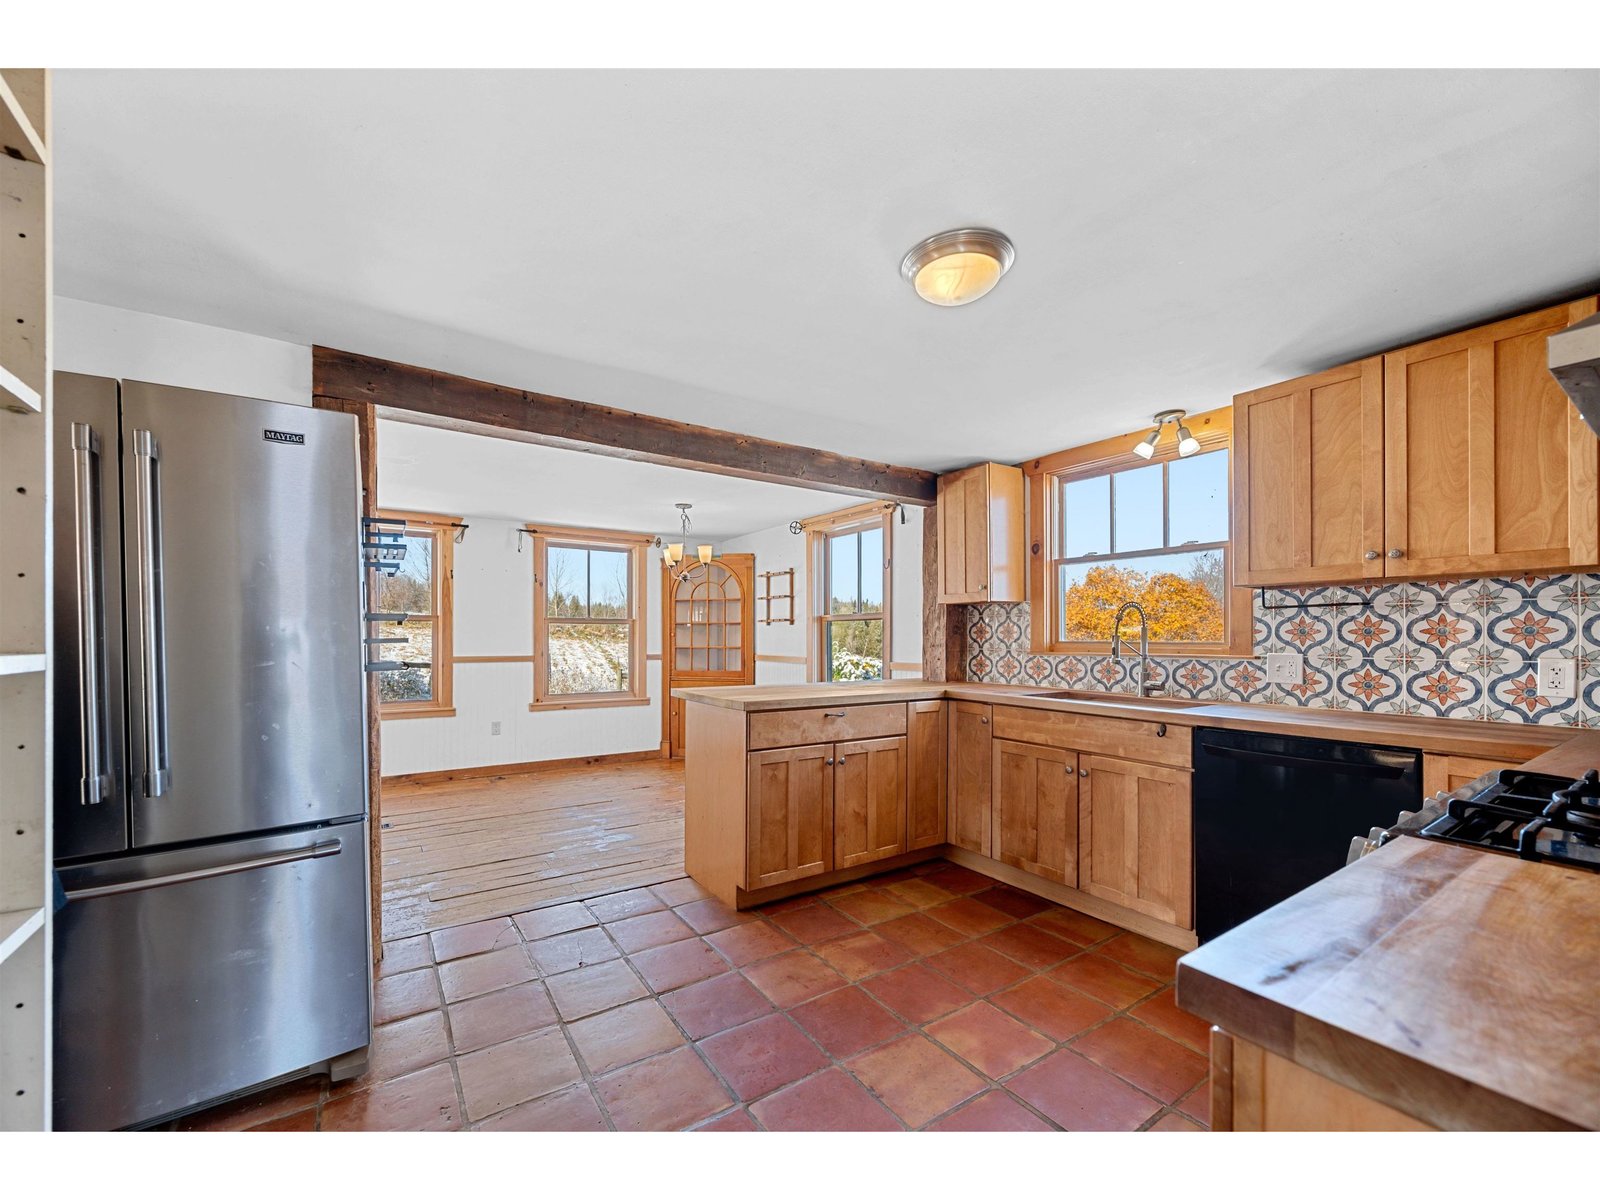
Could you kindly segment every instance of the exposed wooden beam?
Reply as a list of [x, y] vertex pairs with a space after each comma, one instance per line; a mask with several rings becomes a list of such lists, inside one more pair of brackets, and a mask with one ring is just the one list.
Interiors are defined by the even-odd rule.
[[510, 438], [539, 444], [838, 493], [888, 498], [919, 505], [933, 505], [936, 497], [935, 473], [854, 458], [829, 452], [489, 383], [319, 346], [313, 348], [313, 394], [321, 401], [360, 402], [376, 406], [383, 417]]

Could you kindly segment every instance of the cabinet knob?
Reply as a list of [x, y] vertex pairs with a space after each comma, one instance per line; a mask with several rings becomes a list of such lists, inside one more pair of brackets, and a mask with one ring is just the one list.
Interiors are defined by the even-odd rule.
[[988, 716], [980, 717], [980, 723], [986, 724], [990, 724], [990, 719]]
[[1089, 773], [1088, 769], [1084, 768], [1079, 768], [1078, 772], [1079, 778], [1084, 778], [1088, 777]]
[[1404, 555], [1404, 550], [1400, 548], [1393, 548], [1389, 550], [1388, 557], [1392, 559], [1401, 559]]
[[1365, 560], [1370, 561], [1377, 560], [1380, 556], [1380, 552], [1377, 550], [1367, 550], [1364, 555]]
[[826, 765], [834, 765], [835, 761], [832, 757], [826, 758]]
[[979, 590], [987, 590], [987, 583], [983, 583], [979, 585]]

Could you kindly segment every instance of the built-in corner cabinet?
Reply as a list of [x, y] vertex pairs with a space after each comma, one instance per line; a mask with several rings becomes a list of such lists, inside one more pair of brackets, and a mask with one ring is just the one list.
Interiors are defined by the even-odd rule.
[[1234, 397], [1234, 512], [1235, 583], [1265, 586], [1559, 570], [1600, 563], [1600, 445], [1546, 370], [1547, 337], [1597, 311], [1593, 296], [1376, 356], [1352, 364]]
[[1026, 599], [1026, 566], [1024, 490], [1021, 468], [985, 463], [939, 477], [937, 493], [937, 539], [940, 604], [1019, 602]]
[[0, 576], [0, 822], [0, 1036], [0, 1130], [37, 1130], [49, 1127], [50, 1102], [51, 788], [48, 703], [51, 638], [49, 539], [51, 492], [47, 454], [51, 406], [49, 331], [51, 286], [48, 73], [42, 69], [0, 69], [0, 361], [0, 559], [7, 569]]

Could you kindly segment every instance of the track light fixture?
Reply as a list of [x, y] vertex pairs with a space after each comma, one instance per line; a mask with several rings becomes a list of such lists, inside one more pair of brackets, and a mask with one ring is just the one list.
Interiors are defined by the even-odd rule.
[[1146, 438], [1134, 447], [1134, 453], [1147, 461], [1154, 456], [1163, 428], [1169, 424], [1175, 425], [1178, 439], [1177, 449], [1180, 457], [1188, 457], [1199, 451], [1201, 445], [1183, 421], [1187, 410], [1175, 409], [1157, 412], [1153, 418], [1154, 429]]

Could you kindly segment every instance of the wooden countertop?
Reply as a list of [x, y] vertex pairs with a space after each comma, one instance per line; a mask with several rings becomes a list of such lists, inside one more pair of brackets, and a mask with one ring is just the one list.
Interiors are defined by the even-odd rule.
[[[1405, 836], [1181, 958], [1178, 967], [1178, 1004], [1235, 1034], [1431, 1124], [1450, 1129], [1600, 1128], [1600, 873]], [[1600, 764], [1600, 733], [1585, 733], [1528, 764], [1533, 769], [1570, 776]]]
[[764, 685], [674, 689], [674, 698], [754, 713], [821, 705], [834, 706], [931, 699], [969, 700], [1130, 719], [1158, 720], [1177, 725], [1215, 727], [1408, 747], [1435, 753], [1524, 760], [1571, 741], [1577, 731], [1568, 728], [1496, 722], [1477, 722], [1439, 717], [1392, 716], [1351, 710], [1315, 709], [1268, 704], [1196, 702], [1106, 694], [1104, 699], [1061, 698], [1047, 694], [1061, 689], [1040, 686], [928, 682], [909, 680], [834, 684]]

